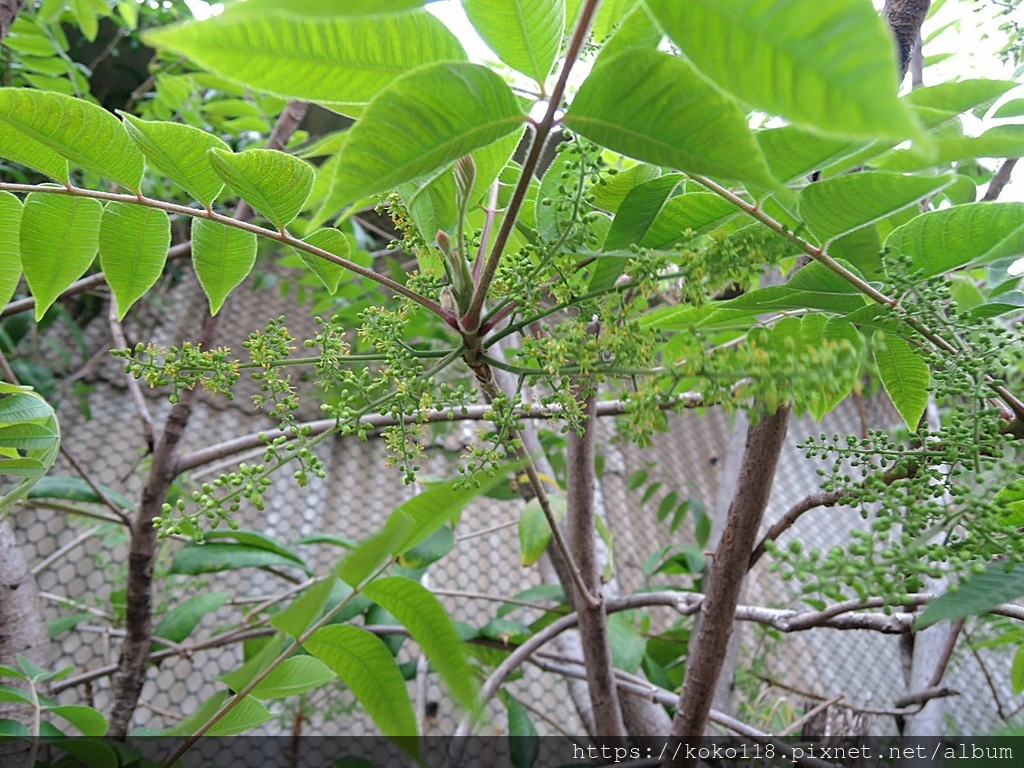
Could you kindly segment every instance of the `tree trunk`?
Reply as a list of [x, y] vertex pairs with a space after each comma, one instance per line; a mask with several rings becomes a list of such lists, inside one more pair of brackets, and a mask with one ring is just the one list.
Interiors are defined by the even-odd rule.
[[[26, 561], [23, 556], [7, 519], [0, 519], [0, 664], [13, 666], [17, 665], [16, 657], [20, 654], [42, 667], [48, 666], [49, 638], [38, 587]], [[29, 713], [23, 704], [0, 702], [0, 718], [20, 719], [28, 726], [28, 721], [23, 716]]]
[[[674, 737], [692, 739], [703, 736], [732, 633], [736, 606], [769, 497], [788, 426], [790, 407], [784, 407], [772, 415], [763, 414], [748, 430], [741, 470], [720, 543], [714, 555], [707, 579], [707, 590], [695, 632], [691, 639], [685, 675], [672, 733]], [[677, 765], [692, 768], [696, 765], [696, 759], [678, 761]]]
[[18, 14], [24, 6], [24, 0], [0, 0], [0, 41], [10, 32], [10, 28]]

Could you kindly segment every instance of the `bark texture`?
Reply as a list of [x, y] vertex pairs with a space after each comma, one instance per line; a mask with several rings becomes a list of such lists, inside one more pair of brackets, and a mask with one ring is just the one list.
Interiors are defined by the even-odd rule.
[[884, 8], [885, 17], [896, 40], [898, 52], [898, 62], [900, 69], [900, 81], [906, 76], [909, 67], [912, 54], [922, 25], [930, 7], [931, 0], [886, 0]]
[[[38, 588], [27, 563], [18, 545], [8, 520], [0, 518], [0, 664], [16, 666], [16, 656], [22, 654], [43, 668], [47, 665], [49, 639]], [[23, 716], [29, 712], [24, 705], [0, 702], [0, 718], [19, 719], [29, 725]]]
[[[725, 527], [708, 575], [706, 597], [702, 605], [699, 622], [691, 639], [684, 681], [672, 733], [675, 737], [693, 739], [701, 737], [705, 729], [732, 633], [735, 613], [750, 557], [768, 501], [787, 430], [791, 409], [785, 407], [770, 415], [763, 414], [748, 430], [737, 490], [730, 506]], [[691, 767], [697, 762], [682, 759], [675, 765]]]
[[[582, 434], [570, 429], [567, 443], [567, 542], [582, 574], [586, 587], [592, 595], [602, 595], [601, 572], [594, 535], [595, 471], [594, 467], [596, 422], [593, 415], [594, 397], [592, 391], [582, 398], [583, 412], [588, 415]], [[594, 714], [596, 735], [602, 743], [611, 745], [627, 735], [614, 676], [614, 669], [604, 600], [592, 606], [583, 598], [574, 601], [579, 612], [579, 626], [587, 675], [587, 680]]]
[[10, 32], [10, 28], [18, 14], [24, 6], [24, 0], [0, 0], [0, 41]]

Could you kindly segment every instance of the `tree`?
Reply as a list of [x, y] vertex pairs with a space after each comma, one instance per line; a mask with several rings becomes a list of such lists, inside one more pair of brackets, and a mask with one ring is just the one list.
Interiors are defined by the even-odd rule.
[[[93, 39], [108, 3], [39, 3], [11, 25], [7, 87], [0, 89], [1, 156], [8, 161], [0, 191], [4, 299], [13, 297], [23, 273], [39, 321], [61, 297], [106, 280], [112, 293], [112, 328], [152, 288], [170, 257], [187, 256], [210, 305], [201, 340], [167, 350], [143, 343], [121, 352], [131, 375], [171, 389], [172, 411], [159, 431], [151, 426], [152, 465], [130, 529], [125, 625], [109, 734], [124, 739], [154, 652], [153, 573], [159, 534], [190, 537], [189, 556], [200, 561], [231, 546], [288, 559], [279, 545], [235, 528], [242, 503], [259, 507], [272, 474], [288, 466], [302, 485], [324, 472], [313, 448], [328, 436], [381, 434], [407, 483], [417, 482], [424, 438], [433, 422], [484, 418], [491, 426], [461, 461], [458, 475], [400, 504], [378, 535], [361, 543], [275, 615], [266, 612], [235, 631], [278, 630], [217, 698], [181, 725], [191, 742], [219, 728], [251, 729], [271, 716], [262, 699], [342, 680], [388, 736], [414, 734], [417, 720], [395, 657], [372, 631], [331, 620], [363, 597], [392, 613], [422, 648], [456, 700], [472, 715], [539, 646], [578, 624], [587, 699], [577, 702], [594, 734], [610, 743], [666, 731], [670, 707], [675, 737], [703, 734], [736, 616], [788, 630], [832, 625], [910, 632], [908, 617], [887, 612], [927, 605], [926, 579], [995, 572], [1024, 558], [1018, 535], [1021, 418], [1018, 276], [1024, 205], [976, 201], [976, 157], [1018, 157], [1024, 149], [1021, 125], [1000, 125], [975, 138], [963, 133], [962, 113], [985, 113], [1017, 83], [985, 80], [944, 83], [898, 97], [895, 31], [903, 72], [929, 3], [889, 0], [884, 21], [867, 0], [685, 3], [600, 3], [595, 0], [465, 0], [468, 19], [499, 59], [493, 66], [469, 62], [459, 40], [416, 0], [337, 3], [248, 0], [209, 20], [145, 29], [140, 38], [162, 54], [116, 116], [88, 96], [78, 69], [42, 90], [33, 58], [72, 18]], [[594, 507], [596, 418], [618, 417], [622, 433], [644, 445], [671, 410], [689, 407], [745, 410], [751, 417], [736, 495], [699, 590], [605, 597]], [[464, 505], [512, 477], [528, 499], [521, 528], [533, 561], [546, 549], [563, 596], [511, 649], [474, 659], [438, 600], [421, 582], [422, 568], [443, 554]], [[299, 359], [281, 320], [251, 335], [246, 365], [215, 345], [218, 314], [231, 291], [252, 271], [260, 245], [293, 253], [322, 284], [321, 303], [336, 310]], [[836, 462], [820, 491], [758, 537], [791, 412], [825, 415], [866, 380], [879, 381], [906, 424], [904, 431], [812, 440], [805, 449]], [[615, 670], [608, 625], [611, 612], [657, 605], [700, 617], [671, 667], [686, 659], [680, 695], [659, 688], [656, 703], [636, 696], [638, 681]], [[179, 445], [200, 387], [227, 395], [244, 371], [261, 382], [258, 399], [280, 428], [182, 455]], [[775, 542], [813, 508], [858, 505], [874, 522], [847, 545], [825, 553]], [[10, 407], [2, 471], [38, 479], [48, 464], [27, 451], [54, 451], [52, 413]], [[767, 554], [782, 577], [799, 580], [818, 609], [798, 614], [737, 605], [749, 565]], [[413, 270], [383, 269], [364, 258], [353, 222], [374, 206], [389, 217]], [[170, 494], [181, 473], [256, 446], [266, 455], [181, 498]], [[310, 366], [324, 389], [325, 422], [300, 423], [291, 366]], [[353, 126], [303, 147], [300, 126], [310, 102], [354, 118]], [[249, 99], [253, 121], [219, 122], [179, 76], [214, 100]], [[375, 298], [355, 309], [330, 300], [347, 279]], [[536, 424], [565, 425], [565, 454], [545, 449]], [[4, 672], [42, 685], [48, 673], [25, 663]], [[946, 597], [919, 620], [963, 616]], [[134, 27], [137, 6], [119, 2], [116, 23]], [[731, 718], [714, 717], [745, 736], [769, 737]], [[643, 671], [670, 681], [666, 667], [648, 654]], [[548, 169], [544, 154], [557, 130], [564, 140]], [[121, 517], [126, 512], [101, 489], [92, 489]], [[326, 608], [339, 579], [347, 596]], [[257, 136], [269, 115], [276, 120], [265, 141]], [[397, 562], [421, 566], [394, 576]], [[590, 68], [578, 89], [570, 76]]]

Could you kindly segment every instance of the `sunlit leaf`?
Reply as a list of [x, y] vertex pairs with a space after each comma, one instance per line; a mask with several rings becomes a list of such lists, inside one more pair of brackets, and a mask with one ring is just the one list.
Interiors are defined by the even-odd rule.
[[[549, 544], [552, 536], [551, 528], [538, 501], [534, 499], [526, 503], [520, 513], [518, 528], [522, 566], [527, 567], [534, 565], [540, 558]], [[561, 521], [565, 514], [566, 508], [566, 501], [563, 495], [550, 495], [549, 499], [551, 508], [556, 520]]]
[[504, 63], [528, 76], [543, 87], [558, 54], [565, 25], [565, 0], [464, 0], [463, 6], [467, 16], [482, 38]]
[[953, 181], [953, 175], [935, 176], [913, 176], [882, 172], [863, 172], [823, 180], [810, 184], [800, 193], [799, 210], [801, 217], [811, 230], [823, 243], [856, 229], [875, 222], [895, 212], [908, 207], [925, 197], [938, 192]]
[[217, 314], [231, 290], [244, 280], [255, 264], [257, 241], [255, 234], [212, 221], [194, 217], [192, 221], [192, 256], [196, 275], [209, 300], [211, 314]]
[[421, 68], [396, 80], [377, 96], [350, 132], [344, 150], [344, 160], [334, 180], [335, 187], [331, 194], [339, 201], [350, 202], [416, 178], [519, 130], [526, 119], [513, 92], [497, 74], [479, 65], [449, 61]]
[[285, 660], [256, 686], [250, 694], [257, 699], [278, 699], [290, 697], [327, 684], [336, 677], [335, 673], [320, 660], [310, 656], [297, 656]]
[[[251, 696], [247, 696], [235, 703], [233, 707], [204, 734], [209, 737], [218, 736], [232, 736], [242, 734], [255, 728], [274, 717], [264, 705]], [[222, 691], [215, 694], [171, 731], [170, 735], [187, 735], [193, 733], [208, 722], [231, 697], [227, 692]]]
[[30, 288], [36, 299], [36, 319], [40, 319], [63, 291], [84, 274], [95, 258], [98, 248], [102, 205], [93, 199], [38, 192], [33, 192], [27, 197], [22, 215], [20, 235], [23, 269]]
[[237, 154], [215, 148], [210, 150], [209, 159], [218, 175], [241, 197], [272, 222], [280, 231], [298, 215], [312, 188], [314, 177], [313, 168], [305, 162], [289, 154], [271, 149], [250, 149]]
[[274, 627], [287, 633], [294, 638], [298, 637], [310, 627], [320, 616], [332, 592], [337, 580], [333, 574], [327, 578], [311, 586], [300, 595], [286, 608], [271, 619], [271, 623]]
[[895, 229], [886, 240], [886, 248], [910, 256], [915, 270], [921, 270], [925, 277], [936, 275], [970, 264], [980, 264], [1000, 258], [1018, 256], [1024, 252], [1024, 203], [992, 203], [985, 202], [958, 206], [926, 213]]
[[167, 214], [162, 210], [114, 201], [107, 204], [102, 216], [99, 237], [100, 260], [104, 273], [117, 301], [119, 319], [123, 319], [132, 304], [153, 286], [162, 273], [171, 239], [170, 223]]
[[633, 48], [598, 64], [582, 85], [564, 119], [565, 126], [603, 145], [632, 157], [666, 167], [752, 182], [772, 188], [776, 185], [748, 126], [746, 115], [732, 99], [715, 88], [684, 60], [654, 50]]
[[143, 37], [150, 45], [186, 56], [227, 79], [280, 95], [326, 103], [348, 112], [359, 109], [394, 78], [411, 69], [437, 61], [465, 60], [465, 52], [453, 34], [434, 16], [424, 11], [384, 16], [339, 18], [294, 17], [283, 11], [257, 14], [229, 13], [200, 22], [191, 22], [148, 32]]
[[55, 93], [23, 88], [0, 88], [0, 122], [8, 126], [4, 133], [4, 144], [45, 163], [49, 168], [39, 168], [49, 174], [53, 169], [52, 157], [40, 154], [32, 144], [24, 141], [24, 137], [44, 145], [73, 164], [102, 175], [134, 191], [138, 191], [144, 165], [142, 153], [128, 137], [120, 121], [109, 112], [85, 100]]
[[0, 307], [5, 306], [11, 299], [18, 285], [22, 272], [20, 242], [20, 226], [23, 206], [19, 198], [8, 192], [0, 192]]
[[816, 0], [787, 0], [783, 3], [766, 0], [649, 0], [648, 4], [671, 38], [708, 78], [756, 108], [785, 118], [792, 123], [850, 137], [906, 139], [918, 130], [909, 111], [898, 99], [892, 37], [877, 12], [864, 0], [832, 0], [824, 5]]
[[874, 347], [874, 357], [882, 383], [891, 400], [911, 432], [916, 432], [927, 405], [931, 381], [929, 364], [905, 339], [892, 334], [879, 332], [877, 336], [878, 340]]
[[138, 145], [146, 157], [147, 161], [207, 207], [211, 206], [223, 187], [223, 182], [213, 169], [208, 156], [209, 150], [216, 148], [229, 151], [229, 147], [217, 136], [207, 131], [178, 123], [146, 121], [122, 112], [125, 128], [129, 135]]

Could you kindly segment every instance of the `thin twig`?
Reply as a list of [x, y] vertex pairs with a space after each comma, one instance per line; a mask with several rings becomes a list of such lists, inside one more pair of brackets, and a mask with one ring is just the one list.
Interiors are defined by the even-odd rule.
[[70, 453], [62, 442], [60, 448], [60, 452], [63, 457], [101, 500], [104, 505], [108, 507], [124, 524], [130, 526], [131, 524], [129, 516], [118, 506], [114, 503], [100, 486], [93, 480], [89, 474]]
[[787, 736], [801, 730], [804, 725], [813, 718], [833, 705], [844, 699], [846, 695], [845, 693], [840, 693], [830, 699], [820, 703], [778, 733], [779, 736]]

